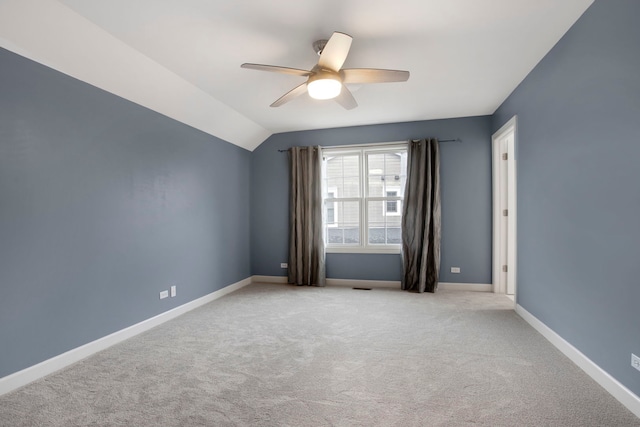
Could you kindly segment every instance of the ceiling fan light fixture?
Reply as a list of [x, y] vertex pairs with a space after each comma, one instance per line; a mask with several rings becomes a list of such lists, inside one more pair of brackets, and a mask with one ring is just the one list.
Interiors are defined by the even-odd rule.
[[310, 96], [315, 99], [324, 100], [335, 98], [340, 94], [342, 88], [342, 84], [338, 76], [332, 75], [328, 73], [319, 73], [309, 78], [307, 85], [307, 89]]
[[352, 43], [352, 37], [342, 32], [334, 32], [328, 40], [319, 40], [313, 43], [314, 50], [319, 56], [317, 64], [310, 70], [261, 64], [245, 63], [240, 66], [244, 68], [288, 74], [307, 78], [307, 80], [287, 92], [270, 105], [270, 107], [278, 107], [305, 93], [309, 94], [312, 98], [320, 100], [335, 99], [337, 103], [348, 111], [359, 106], [351, 93], [357, 85], [368, 83], [403, 82], [409, 78], [409, 72], [401, 70], [362, 68], [347, 69], [343, 68]]

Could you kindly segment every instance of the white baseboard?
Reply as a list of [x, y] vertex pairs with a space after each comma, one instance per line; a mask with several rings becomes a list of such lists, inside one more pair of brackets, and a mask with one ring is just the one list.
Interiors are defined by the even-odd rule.
[[288, 282], [288, 277], [286, 276], [271, 276], [255, 275], [251, 277], [251, 281], [252, 283], [275, 284], [287, 284]]
[[621, 403], [637, 416], [640, 417], [640, 398], [592, 361], [586, 356], [555, 332], [521, 306], [516, 304], [516, 311], [519, 315], [558, 349]]
[[[363, 287], [376, 288], [400, 288], [400, 281], [388, 281], [366, 280], [342, 279], [334, 279], [328, 278], [326, 281], [327, 286]], [[287, 284], [289, 279], [285, 276], [268, 276], [256, 275], [251, 277], [252, 283], [267, 284]]]
[[0, 396], [57, 371], [112, 346], [190, 311], [250, 284], [252, 278], [247, 278], [209, 294], [121, 330], [115, 332], [27, 368], [4, 377], [0, 379]]
[[401, 285], [401, 281], [392, 281], [370, 280], [342, 279], [334, 279], [328, 278], [326, 281], [328, 286], [358, 287], [369, 288], [389, 288], [400, 289]]
[[[363, 287], [376, 288], [400, 288], [400, 281], [388, 281], [366, 280], [344, 279], [336, 279], [328, 278], [326, 281], [327, 286]], [[287, 284], [289, 279], [285, 276], [268, 276], [256, 275], [251, 277], [252, 283], [267, 284]]]
[[466, 283], [439, 282], [438, 289], [447, 290], [471, 291], [478, 292], [492, 292], [493, 288], [492, 284]]
[[[327, 286], [365, 287], [374, 288], [391, 288], [400, 289], [401, 285], [400, 281], [363, 280], [349, 279], [344, 279], [326, 278]], [[458, 283], [439, 282], [438, 289], [469, 291], [488, 292], [492, 291], [492, 284]], [[251, 277], [252, 283], [287, 284], [287, 276], [256, 276]]]

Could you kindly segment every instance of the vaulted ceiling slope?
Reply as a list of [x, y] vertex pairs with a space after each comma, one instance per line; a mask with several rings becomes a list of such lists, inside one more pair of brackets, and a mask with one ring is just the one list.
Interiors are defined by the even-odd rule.
[[[385, 0], [374, 2], [367, 0], [250, 0], [236, 1], [210, 0], [0, 0], [0, 46], [251, 151], [273, 133], [323, 128], [491, 114], [591, 4], [594, 0]], [[301, 77], [239, 69], [243, 61], [309, 69], [318, 61], [311, 43], [330, 36], [334, 30], [344, 32], [354, 37], [345, 68], [391, 68], [411, 71], [409, 82], [356, 86], [350, 87], [360, 106], [347, 112], [334, 101], [315, 101], [305, 95], [277, 108], [268, 107], [278, 97], [305, 80]]]

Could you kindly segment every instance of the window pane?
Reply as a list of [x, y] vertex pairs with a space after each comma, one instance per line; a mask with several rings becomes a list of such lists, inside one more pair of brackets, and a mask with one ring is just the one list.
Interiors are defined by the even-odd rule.
[[339, 156], [327, 157], [325, 168], [326, 172], [325, 181], [325, 188], [329, 191], [335, 191], [335, 197], [360, 197], [360, 178], [359, 155], [347, 155], [345, 156]]
[[404, 180], [401, 184], [400, 178], [401, 179], [400, 175], [385, 175], [384, 178], [385, 188], [385, 192], [393, 191], [397, 191], [400, 186], [403, 185]]
[[360, 197], [360, 178], [357, 176], [351, 176], [349, 177], [345, 177], [344, 180], [343, 192], [341, 197]]
[[331, 224], [327, 221], [326, 225], [327, 235], [327, 244], [360, 245], [360, 232], [359, 221], [360, 217], [359, 202], [355, 201], [348, 202], [334, 202], [334, 218], [335, 222]]
[[369, 175], [368, 180], [368, 191], [369, 197], [383, 197], [385, 188], [384, 177], [383, 175], [373, 174], [375, 175]]
[[387, 243], [390, 244], [402, 244], [401, 231], [400, 225], [395, 226], [392, 227], [388, 225], [387, 229]]
[[[386, 210], [390, 201], [370, 201], [368, 204], [368, 243], [372, 245], [397, 244], [401, 244], [401, 215], [387, 215]], [[400, 208], [400, 201], [396, 201], [396, 208]]]
[[399, 150], [394, 153], [375, 153], [367, 154], [368, 175], [368, 195], [371, 197], [383, 197], [387, 191], [400, 189], [399, 194], [403, 192], [406, 179], [406, 151]]
[[384, 154], [367, 154], [368, 178], [368, 193], [370, 197], [380, 197], [384, 195], [384, 177], [385, 173], [384, 168]]
[[[343, 182], [342, 183], [342, 178], [330, 178], [325, 180], [324, 190], [326, 193], [324, 197], [341, 197], [343, 194], [342, 186]], [[329, 196], [328, 193], [334, 194], [331, 196]]]

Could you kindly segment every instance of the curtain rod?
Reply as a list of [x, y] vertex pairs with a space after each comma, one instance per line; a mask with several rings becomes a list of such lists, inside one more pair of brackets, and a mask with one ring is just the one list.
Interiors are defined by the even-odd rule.
[[[379, 143], [381, 144], [377, 144], [347, 145], [341, 146], [321, 147], [324, 148], [345, 148], [362, 146], [381, 145], [393, 145], [393, 143], [389, 144], [390, 143]], [[454, 138], [456, 139], [452, 139], [438, 140], [438, 142], [461, 142], [463, 141], [459, 138]], [[281, 152], [287, 152], [290, 150], [288, 149], [279, 149], [276, 151]]]

